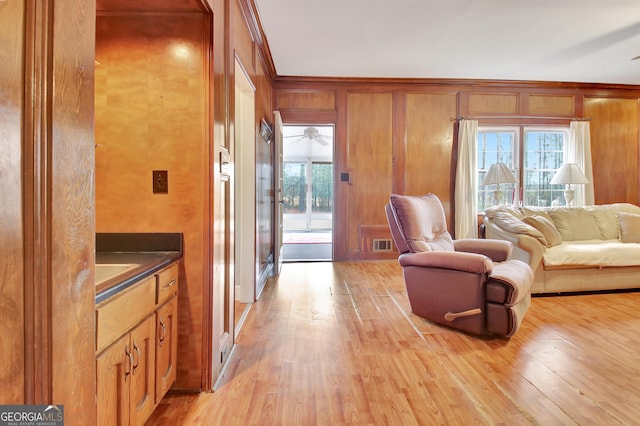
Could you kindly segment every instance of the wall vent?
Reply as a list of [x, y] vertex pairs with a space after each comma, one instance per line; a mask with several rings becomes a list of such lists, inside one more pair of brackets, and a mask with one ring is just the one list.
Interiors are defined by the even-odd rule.
[[392, 241], [389, 239], [373, 239], [373, 251], [376, 252], [388, 252], [392, 251]]

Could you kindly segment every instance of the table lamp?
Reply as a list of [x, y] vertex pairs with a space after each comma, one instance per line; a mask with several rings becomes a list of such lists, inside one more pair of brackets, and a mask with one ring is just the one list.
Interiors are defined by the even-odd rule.
[[574, 191], [573, 184], [587, 184], [590, 182], [576, 163], [564, 163], [552, 178], [549, 184], [566, 184], [564, 194], [567, 207], [568, 206], [572, 205], [574, 197]]
[[500, 189], [500, 184], [505, 183], [515, 183], [518, 181], [509, 167], [504, 163], [493, 163], [490, 167], [482, 182], [483, 186], [496, 184], [496, 188], [494, 191], [494, 196], [495, 202], [499, 205], [502, 199], [502, 192]]

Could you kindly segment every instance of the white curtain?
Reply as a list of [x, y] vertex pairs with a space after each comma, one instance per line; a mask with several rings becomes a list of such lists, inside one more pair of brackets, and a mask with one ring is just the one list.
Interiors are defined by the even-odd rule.
[[458, 148], [457, 165], [455, 181], [455, 238], [477, 238], [477, 230], [478, 226], [477, 215], [477, 198], [476, 194], [477, 182], [477, 138], [478, 124], [477, 120], [461, 120], [459, 123], [458, 140]]
[[564, 152], [564, 161], [575, 163], [579, 166], [589, 181], [589, 184], [582, 184], [574, 185], [574, 205], [578, 206], [591, 205], [595, 203], [594, 195], [590, 137], [590, 123], [587, 121], [572, 121], [570, 124], [569, 143], [567, 148]]

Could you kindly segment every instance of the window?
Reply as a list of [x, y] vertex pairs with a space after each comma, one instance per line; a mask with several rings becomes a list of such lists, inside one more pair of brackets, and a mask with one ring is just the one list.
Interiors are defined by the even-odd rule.
[[499, 188], [503, 193], [502, 203], [508, 203], [519, 200], [523, 205], [536, 206], [546, 206], [557, 205], [561, 202], [564, 189], [562, 185], [553, 185], [549, 183], [555, 173], [563, 163], [563, 150], [568, 139], [568, 127], [549, 127], [511, 126], [509, 127], [478, 127], [478, 209], [482, 211], [486, 208], [496, 204], [494, 193], [496, 185], [481, 185], [483, 179], [491, 165], [498, 162], [505, 163], [513, 172], [519, 183], [501, 184]]

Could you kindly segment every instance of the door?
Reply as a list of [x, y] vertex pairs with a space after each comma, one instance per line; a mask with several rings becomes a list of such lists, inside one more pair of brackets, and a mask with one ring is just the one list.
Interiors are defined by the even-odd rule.
[[333, 257], [333, 171], [334, 127], [330, 125], [283, 125], [282, 176], [283, 244], [283, 262], [305, 261], [331, 261]]
[[136, 425], [143, 425], [152, 413], [155, 407], [155, 397], [154, 399], [155, 388], [155, 316], [151, 315], [130, 332], [133, 364], [131, 368], [131, 372], [129, 417], [129, 424]]
[[125, 425], [129, 423], [129, 413], [130, 385], [133, 362], [133, 355], [130, 343], [130, 335], [126, 334], [101, 353], [97, 358], [97, 395], [97, 414], [98, 426]]
[[156, 363], [155, 370], [156, 374], [155, 381], [155, 403], [158, 404], [174, 382], [176, 377], [177, 341], [177, 331], [178, 299], [176, 295], [171, 300], [156, 311]]
[[279, 111], [275, 111], [274, 116], [275, 128], [274, 132], [275, 154], [275, 208], [275, 234], [274, 251], [276, 274], [277, 276], [280, 272], [283, 260], [283, 170], [283, 125], [281, 116]]

